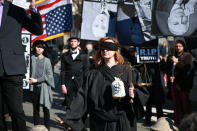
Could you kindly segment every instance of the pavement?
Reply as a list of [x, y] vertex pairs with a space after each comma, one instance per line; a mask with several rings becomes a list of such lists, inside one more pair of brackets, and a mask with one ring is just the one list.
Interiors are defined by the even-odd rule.
[[[55, 119], [56, 116], [60, 116], [60, 117], [64, 115], [65, 113], [65, 107], [60, 104], [63, 102], [64, 98], [63, 94], [61, 92], [60, 88], [58, 88], [54, 91], [53, 100], [54, 100], [52, 108], [50, 111], [50, 124], [51, 126], [50, 131], [64, 131], [65, 129], [58, 124]], [[25, 91], [24, 94], [24, 95], [26, 98], [23, 104], [23, 106], [26, 117], [27, 130], [30, 131], [30, 130], [33, 126], [33, 106], [29, 99], [28, 99], [31, 95], [29, 91]], [[143, 119], [137, 122], [137, 131], [150, 131], [150, 127], [149, 126], [145, 126], [145, 122], [144, 117]], [[167, 107], [164, 107], [164, 115], [170, 117], [172, 117], [173, 111], [169, 106], [170, 105], [170, 101], [167, 106], [165, 105]], [[154, 108], [152, 109], [153, 115], [151, 119], [151, 125], [153, 125], [156, 121], [157, 120], [156, 115], [156, 109]], [[40, 108], [41, 125], [42, 124], [44, 124], [43, 119], [43, 115], [42, 108]], [[89, 131], [88, 125], [87, 128]], [[9, 131], [11, 131], [10, 129]]]
[[[54, 102], [51, 110], [50, 111], [50, 124], [51, 126], [50, 131], [65, 131], [65, 129], [56, 122], [55, 118], [56, 116], [60, 116], [60, 117], [64, 115], [65, 113], [65, 107], [60, 104], [64, 101], [64, 97], [61, 92], [57, 89], [59, 91], [55, 91], [53, 97]], [[29, 99], [25, 99], [24, 103], [23, 101], [23, 106], [26, 118], [27, 131], [31, 131], [29, 130], [34, 126], [33, 123], [33, 106]], [[143, 117], [143, 119], [137, 122], [137, 131], [150, 131], [150, 126], [147, 126], [143, 123], [145, 123], [145, 119]], [[163, 109], [164, 113], [164, 116], [167, 116], [172, 118], [173, 114], [173, 110], [168, 108], [169, 109], [165, 108]], [[153, 115], [151, 119], [151, 125], [153, 125], [156, 121], [157, 120], [156, 115], [156, 109], [154, 108], [152, 109]], [[40, 108], [41, 125], [45, 124], [44, 123], [43, 119], [43, 115], [42, 108]], [[12, 131], [11, 128], [11, 120], [10, 118], [7, 122], [8, 126], [8, 131]], [[26, 90], [25, 92], [24, 90], [24, 95], [25, 97], [29, 97], [31, 96], [30, 92]], [[87, 127], [88, 131], [89, 131], [88, 125]]]
[[[55, 119], [56, 116], [60, 116], [60, 117], [64, 115], [65, 113], [65, 107], [60, 104], [64, 101], [64, 96], [61, 92], [61, 89], [59, 85], [57, 83], [57, 87], [54, 91], [53, 98], [54, 102], [53, 103], [52, 108], [50, 111], [50, 122], [51, 126], [50, 130], [53, 131], [64, 131], [65, 129], [58, 124]], [[24, 90], [24, 100], [23, 104], [24, 110], [26, 117], [27, 130], [29, 131], [33, 126], [33, 106], [30, 99], [31, 94], [28, 90]], [[167, 100], [163, 110], [164, 112], [164, 116], [171, 117], [171, 119], [173, 115], [173, 111], [171, 106], [171, 102]], [[145, 120], [143, 117], [143, 119], [137, 122], [137, 131], [150, 131], [150, 126], [145, 126]], [[153, 115], [151, 118], [151, 125], [152, 125], [157, 121], [156, 114], [156, 110], [153, 106], [152, 113], [153, 111]], [[40, 108], [41, 124], [43, 124], [43, 115], [42, 108]], [[58, 77], [58, 74], [56, 74], [56, 77]], [[89, 131], [88, 125], [87, 128]], [[58, 79], [56, 78], [55, 78], [56, 80]]]

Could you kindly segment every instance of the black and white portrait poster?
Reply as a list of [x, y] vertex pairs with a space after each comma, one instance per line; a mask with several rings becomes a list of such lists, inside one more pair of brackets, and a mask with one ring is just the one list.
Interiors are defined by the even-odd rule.
[[151, 34], [152, 18], [152, 0], [133, 0], [136, 11], [141, 25], [142, 31], [143, 32], [145, 41], [149, 41], [156, 38], [155, 36]]
[[161, 55], [162, 57], [166, 62], [168, 55], [168, 51], [169, 47], [168, 46], [168, 42], [167, 38], [163, 37], [164, 38], [159, 38], [158, 40], [158, 44], [160, 53], [160, 57]]
[[197, 0], [153, 0], [153, 4], [152, 21], [153, 22], [152, 27], [152, 33], [156, 35], [173, 36], [197, 36]]
[[116, 22], [117, 4], [115, 3], [105, 3], [104, 11], [103, 9], [100, 1], [84, 1], [83, 4], [82, 20], [81, 33], [81, 39], [92, 40], [98, 40], [102, 37], [109, 36], [115, 37], [115, 28]]
[[175, 45], [174, 40], [175, 38], [171, 36], [167, 36], [169, 37], [162, 37], [158, 38], [158, 44], [160, 53], [160, 57], [161, 55], [162, 57], [166, 62], [168, 57], [169, 56], [174, 55], [175, 51]]
[[25, 78], [23, 80], [23, 89], [29, 89], [29, 83], [28, 83], [30, 76], [30, 51], [31, 39], [31, 35], [29, 34], [22, 34], [22, 44], [25, 50], [24, 54], [25, 58], [27, 73], [25, 74]]

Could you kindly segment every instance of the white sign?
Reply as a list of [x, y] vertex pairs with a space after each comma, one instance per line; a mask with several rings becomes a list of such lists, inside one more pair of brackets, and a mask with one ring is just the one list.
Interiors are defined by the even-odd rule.
[[25, 52], [24, 53], [26, 65], [27, 73], [25, 74], [25, 78], [23, 80], [23, 89], [29, 89], [29, 85], [28, 81], [29, 83], [30, 73], [30, 49], [31, 39], [31, 35], [29, 34], [22, 34], [22, 45], [24, 46]]
[[30, 3], [31, 0], [13, 0], [12, 3], [13, 4], [20, 7], [25, 9], [29, 9]]
[[117, 12], [117, 4], [107, 3], [105, 6], [105, 8], [102, 12], [102, 8], [100, 3], [98, 2], [88, 1], [84, 1], [83, 4], [82, 22], [81, 29], [81, 39], [92, 40], [98, 40], [103, 37], [106, 36], [109, 31], [109, 25], [112, 24], [114, 22], [110, 23], [110, 17], [109, 12]]

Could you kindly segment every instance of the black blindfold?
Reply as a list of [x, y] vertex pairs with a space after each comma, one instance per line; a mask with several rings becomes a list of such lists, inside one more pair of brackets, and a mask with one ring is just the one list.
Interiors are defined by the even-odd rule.
[[114, 43], [110, 42], [103, 42], [102, 44], [101, 42], [100, 49], [101, 50], [105, 50], [118, 51], [118, 45]]

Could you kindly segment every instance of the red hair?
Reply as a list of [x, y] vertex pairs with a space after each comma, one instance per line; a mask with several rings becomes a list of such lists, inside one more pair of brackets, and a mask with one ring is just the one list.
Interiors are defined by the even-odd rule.
[[[95, 66], [98, 67], [102, 64], [104, 60], [101, 55], [101, 50], [98, 50], [95, 54], [94, 56], [95, 60]], [[124, 65], [125, 63], [124, 59], [120, 53], [119, 51], [115, 51], [114, 57], [116, 62], [117, 62], [121, 65]], [[101, 44], [101, 43], [105, 42], [107, 40], [112, 40], [114, 44], [120, 45], [119, 44], [118, 40], [114, 39], [116, 38], [110, 37], [104, 37], [100, 39], [97, 44], [99, 48]]]

